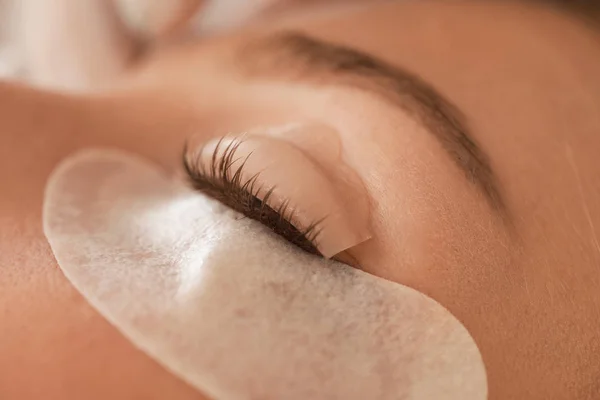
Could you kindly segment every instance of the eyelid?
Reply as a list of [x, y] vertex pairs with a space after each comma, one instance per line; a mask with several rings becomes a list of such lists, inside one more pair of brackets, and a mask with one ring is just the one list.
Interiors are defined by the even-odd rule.
[[[370, 238], [369, 208], [365, 190], [361, 180], [343, 161], [338, 133], [329, 128], [317, 125], [290, 125], [280, 128], [272, 128], [257, 130], [239, 137], [227, 137], [220, 142], [223, 148], [238, 140], [235, 159], [244, 160], [243, 181], [257, 176], [257, 185], [263, 188], [256, 196], [260, 198], [273, 188], [272, 195], [268, 202], [273, 210], [287, 202], [294, 210], [294, 224], [301, 232], [317, 221], [320, 221], [318, 239], [315, 244], [323, 256], [329, 258]], [[205, 162], [209, 161], [217, 145], [216, 141], [205, 145], [200, 156]]]

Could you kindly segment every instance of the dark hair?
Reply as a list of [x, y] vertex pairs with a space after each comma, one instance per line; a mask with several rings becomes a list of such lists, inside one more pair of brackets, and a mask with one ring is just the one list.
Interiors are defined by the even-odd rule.
[[594, 20], [600, 24], [600, 0], [546, 0], [546, 2], [554, 3], [558, 6], [576, 13], [590, 20]]

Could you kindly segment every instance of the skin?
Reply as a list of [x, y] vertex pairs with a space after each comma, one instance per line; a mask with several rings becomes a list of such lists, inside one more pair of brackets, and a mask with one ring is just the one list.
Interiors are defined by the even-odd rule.
[[[413, 287], [441, 303], [465, 325], [480, 348], [488, 372], [490, 399], [596, 399], [600, 394], [600, 165], [597, 157], [600, 150], [600, 32], [571, 16], [543, 7], [469, 1], [383, 4], [317, 18], [317, 14], [264, 21], [259, 28], [249, 28], [221, 38], [163, 47], [129, 69], [113, 87], [96, 95], [60, 95], [0, 83], [0, 183], [0, 321], [0, 392], [3, 398], [139, 398], [201, 399], [205, 398], [137, 350], [89, 306], [64, 277], [55, 262], [40, 226], [44, 183], [56, 163], [77, 149], [92, 146], [114, 146], [145, 156], [176, 172], [183, 142], [192, 132], [210, 138], [226, 132], [299, 121], [321, 122], [338, 130], [348, 162], [362, 180], [370, 199], [373, 238], [350, 251], [362, 269], [381, 277]], [[348, 88], [298, 85], [266, 77], [259, 81], [239, 78], [227, 63], [232, 51], [248, 38], [284, 27], [297, 29], [325, 40], [357, 47], [419, 74], [463, 110], [478, 143], [488, 154], [502, 189], [510, 217], [502, 218], [453, 164], [432, 135], [407, 115], [372, 95]]]

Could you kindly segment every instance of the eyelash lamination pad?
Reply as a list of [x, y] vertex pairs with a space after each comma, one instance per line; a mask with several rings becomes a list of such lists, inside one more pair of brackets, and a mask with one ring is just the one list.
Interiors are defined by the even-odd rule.
[[413, 289], [359, 271], [348, 266], [305, 254], [271, 233], [267, 228], [234, 212], [165, 175], [161, 170], [141, 158], [117, 151], [89, 150], [68, 158], [55, 171], [48, 181], [44, 203], [44, 231], [62, 271], [88, 302], [136, 346], [179, 377], [215, 400], [271, 399], [276, 400], [332, 399], [483, 400], [487, 395], [486, 377], [481, 355], [466, 329], [444, 307]]

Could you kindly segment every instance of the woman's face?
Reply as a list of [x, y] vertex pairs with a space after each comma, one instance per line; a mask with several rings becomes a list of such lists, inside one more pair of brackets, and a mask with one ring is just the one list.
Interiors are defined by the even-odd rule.
[[[488, 372], [490, 399], [592, 399], [600, 395], [600, 167], [597, 157], [600, 147], [600, 33], [563, 13], [541, 8], [501, 2], [424, 2], [391, 3], [320, 11], [316, 9], [294, 17], [277, 18], [225, 37], [195, 41], [159, 50], [136, 68], [111, 96], [76, 101], [42, 95], [34, 106], [19, 97], [23, 109], [47, 104], [44, 130], [56, 130], [56, 140], [39, 147], [40, 126], [7, 141], [14, 149], [1, 161], [3, 181], [8, 182], [8, 201], [0, 213], [38, 216], [43, 183], [56, 161], [77, 148], [92, 145], [114, 145], [142, 153], [174, 169], [185, 139], [192, 133], [208, 139], [225, 133], [298, 122], [327, 126], [337, 132], [346, 162], [361, 179], [368, 196], [372, 239], [348, 250], [356, 265], [370, 273], [415, 288], [441, 303], [464, 324], [479, 346]], [[74, 294], [59, 271], [37, 272], [71, 295], [57, 295], [46, 281], [20, 289], [52, 294], [56, 305], [39, 322], [75, 328], [68, 332], [48, 328], [55, 336], [72, 338], [55, 346], [51, 335], [35, 332], [10, 336], [1, 342], [26, 347], [15, 360], [24, 368], [14, 375], [69, 396], [79, 392], [55, 383], [71, 373], [83, 387], [99, 387], [103, 397], [150, 395], [195, 399], [198, 395], [136, 351]], [[41, 352], [53, 345], [57, 359], [40, 366], [31, 344]], [[47, 248], [24, 264], [52, 263]], [[40, 231], [23, 235], [23, 243], [42, 238]], [[16, 266], [19, 259], [9, 248], [6, 263]], [[37, 303], [34, 296], [22, 304], [31, 313]], [[7, 322], [16, 326], [19, 316], [8, 313]], [[120, 360], [106, 372], [101, 365], [115, 359]], [[7, 349], [8, 359], [18, 356], [16, 350]], [[40, 168], [24, 168], [33, 159]], [[75, 355], [65, 349], [74, 345], [79, 349]], [[31, 126], [32, 122], [15, 122], [16, 126]], [[22, 202], [24, 192], [35, 199]], [[51, 369], [51, 365], [62, 365], [62, 372]], [[152, 380], [156, 389], [145, 387]], [[72, 312], [74, 302], [81, 310]]]

